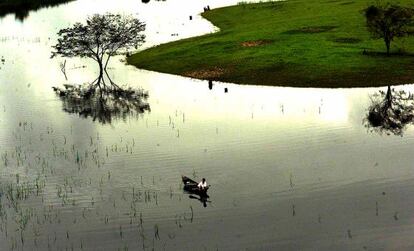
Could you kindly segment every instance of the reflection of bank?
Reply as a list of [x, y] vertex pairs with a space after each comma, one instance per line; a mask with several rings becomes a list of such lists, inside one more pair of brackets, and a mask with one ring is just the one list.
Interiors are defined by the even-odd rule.
[[11, 1], [6, 1], [4, 2], [0, 1], [0, 18], [8, 14], [14, 14], [16, 19], [23, 21], [29, 16], [29, 11], [36, 11], [42, 8], [47, 8], [57, 6], [64, 3], [70, 2], [75, 0], [15, 0]]
[[102, 95], [94, 93], [86, 95], [83, 92], [81, 87], [69, 87], [70, 91], [67, 86], [65, 90], [55, 88], [56, 93], [58, 94], [63, 103], [63, 111], [73, 114], [77, 114], [82, 117], [87, 118], [92, 118], [93, 121], [97, 121], [103, 124], [111, 123], [114, 119], [116, 120], [120, 119], [125, 120], [129, 117], [138, 117], [147, 111], [150, 111], [150, 106], [146, 101], [148, 97], [148, 93], [143, 90], [125, 90], [121, 92], [114, 91], [110, 92], [106, 92]]
[[368, 113], [363, 121], [366, 127], [373, 131], [380, 133], [392, 134], [402, 136], [408, 124], [414, 123], [414, 96], [402, 90], [397, 91], [388, 86], [387, 92], [381, 91], [371, 96], [371, 104], [368, 109]]

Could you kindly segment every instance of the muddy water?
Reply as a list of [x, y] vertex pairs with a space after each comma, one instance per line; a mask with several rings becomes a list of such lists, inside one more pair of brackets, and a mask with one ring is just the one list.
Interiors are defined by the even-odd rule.
[[[147, 23], [147, 47], [168, 41], [213, 31], [214, 27], [196, 15], [207, 5], [214, 7], [236, 3], [232, 1], [174, 1], [156, 2], [79, 0], [61, 6], [33, 12], [22, 22], [10, 15], [0, 20], [0, 58], [4, 58], [0, 65], [0, 250], [310, 250], [412, 250], [414, 176], [412, 151], [414, 144], [412, 127], [408, 127], [403, 137], [372, 132], [364, 126], [363, 120], [371, 101], [369, 96], [380, 89], [306, 89], [244, 86], [216, 82], [210, 91], [207, 82], [141, 70], [123, 64], [121, 56], [112, 61], [110, 73], [116, 82], [141, 87], [149, 92], [150, 111], [106, 124], [62, 111], [62, 101], [52, 92], [51, 87], [68, 83], [81, 83], [93, 80], [97, 73], [96, 65], [85, 59], [67, 59], [67, 81], [58, 67], [64, 59], [50, 59], [50, 46], [56, 42], [56, 31], [95, 13], [115, 12], [135, 14]], [[182, 174], [198, 179], [206, 177], [211, 188], [206, 206], [182, 191], [180, 180]]]

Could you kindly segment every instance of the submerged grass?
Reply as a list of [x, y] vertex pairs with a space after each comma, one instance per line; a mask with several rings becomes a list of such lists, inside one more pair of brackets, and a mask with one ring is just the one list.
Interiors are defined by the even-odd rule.
[[[391, 84], [405, 84], [414, 82], [414, 58], [410, 53], [414, 52], [414, 37], [397, 40], [392, 43], [393, 56], [385, 56], [385, 48], [383, 40], [372, 40], [366, 28], [362, 11], [371, 1], [349, 1], [345, 0], [329, 1], [303, 0], [289, 0], [281, 2], [271, 2], [252, 4], [244, 4], [207, 11], [201, 15], [220, 28], [220, 32], [163, 44], [135, 54], [128, 58], [128, 63], [144, 69], [187, 76], [195, 78], [214, 80], [243, 84], [312, 87], [357, 87], [380, 86]], [[401, 5], [414, 6], [414, 0], [401, 0]]]
[[[34, 249], [45, 250], [75, 250], [74, 245], [82, 250], [90, 249], [91, 241], [85, 240], [83, 234], [79, 234], [86, 224], [91, 228], [101, 228], [105, 227], [119, 232], [119, 238], [111, 238], [112, 246], [120, 245], [137, 250], [138, 242], [135, 237], [137, 229], [132, 226], [139, 226], [139, 232], [143, 238], [148, 239], [153, 235], [152, 248], [157, 250], [161, 249], [161, 236], [161, 226], [151, 220], [144, 224], [143, 212], [145, 207], [155, 207], [166, 198], [172, 199], [168, 192], [159, 190], [157, 181], [162, 179], [154, 175], [150, 177], [141, 176], [141, 185], [136, 184], [119, 189], [112, 189], [113, 170], [105, 166], [105, 162], [112, 157], [128, 153], [139, 147], [134, 138], [116, 140], [109, 145], [103, 144], [99, 133], [94, 136], [85, 135], [83, 143], [72, 141], [72, 128], [70, 134], [58, 134], [53, 127], [40, 128], [26, 122], [19, 122], [18, 126], [11, 132], [13, 144], [0, 146], [0, 240], [0, 250], [30, 250]], [[153, 233], [149, 226], [154, 226]]]

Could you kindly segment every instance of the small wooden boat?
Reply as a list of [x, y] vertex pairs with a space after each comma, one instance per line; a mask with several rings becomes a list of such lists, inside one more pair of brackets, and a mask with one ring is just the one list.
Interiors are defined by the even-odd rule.
[[191, 179], [186, 176], [182, 176], [182, 180], [184, 184], [184, 190], [190, 193], [198, 195], [201, 197], [206, 197], [208, 198], [207, 192], [209, 188], [209, 186], [208, 186], [204, 189], [202, 189], [198, 188], [198, 183], [195, 181]]

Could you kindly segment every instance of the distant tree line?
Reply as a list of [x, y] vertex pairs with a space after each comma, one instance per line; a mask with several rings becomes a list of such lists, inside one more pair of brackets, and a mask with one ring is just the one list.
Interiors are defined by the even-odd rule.
[[15, 14], [16, 19], [23, 20], [28, 17], [30, 11], [32, 11], [47, 7], [51, 7], [56, 6], [60, 4], [66, 3], [75, 0], [0, 0], [0, 18], [8, 14]]

